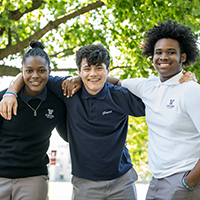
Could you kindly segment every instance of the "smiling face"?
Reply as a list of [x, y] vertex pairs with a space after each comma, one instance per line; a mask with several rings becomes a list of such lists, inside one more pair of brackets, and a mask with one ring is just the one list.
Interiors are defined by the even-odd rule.
[[79, 71], [79, 75], [81, 76], [83, 83], [84, 84], [86, 89], [89, 94], [94, 95], [95, 95], [101, 91], [104, 86], [105, 83], [110, 69], [106, 69], [106, 65], [103, 63], [99, 65], [88, 65], [86, 58], [83, 58], [81, 64], [81, 71]]
[[44, 57], [36, 56], [28, 56], [23, 64], [22, 70], [24, 82], [25, 84], [24, 90], [24, 94], [31, 96], [37, 96], [43, 91], [46, 84], [47, 83], [50, 71], [48, 64]]
[[156, 69], [160, 75], [160, 80], [163, 82], [169, 79], [179, 73], [182, 69], [182, 63], [185, 62], [186, 58], [186, 54], [184, 53], [181, 54], [180, 46], [178, 41], [170, 38], [164, 38], [159, 40], [158, 40], [155, 45], [154, 50], [153, 62]]

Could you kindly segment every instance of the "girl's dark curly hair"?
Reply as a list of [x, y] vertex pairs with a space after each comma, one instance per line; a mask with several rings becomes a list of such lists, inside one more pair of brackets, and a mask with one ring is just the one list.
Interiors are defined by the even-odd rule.
[[27, 60], [25, 59], [31, 56], [36, 57], [34, 56], [39, 56], [44, 57], [48, 64], [49, 67], [50, 65], [50, 59], [47, 53], [43, 50], [44, 48], [43, 44], [41, 42], [32, 40], [29, 45], [30, 45], [31, 49], [28, 50], [23, 56], [22, 60], [22, 64]]
[[145, 36], [145, 41], [143, 45], [142, 46], [143, 51], [142, 55], [148, 57], [146, 58], [150, 57], [151, 61], [153, 60], [154, 52], [154, 48], [157, 41], [163, 38], [170, 38], [178, 41], [180, 47], [181, 53], [186, 53], [187, 57], [185, 63], [184, 61], [183, 65], [188, 66], [196, 61], [199, 55], [199, 49], [198, 51], [197, 41], [190, 28], [180, 24], [176, 21], [168, 20], [163, 23], [158, 21], [158, 25], [154, 25], [153, 29], [149, 29]]

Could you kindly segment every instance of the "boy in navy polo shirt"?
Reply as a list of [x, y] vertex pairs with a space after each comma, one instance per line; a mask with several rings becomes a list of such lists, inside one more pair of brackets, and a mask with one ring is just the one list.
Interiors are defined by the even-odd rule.
[[109, 53], [102, 45], [89, 45], [81, 48], [76, 52], [76, 62], [79, 73], [83, 81], [83, 87], [71, 98], [66, 98], [63, 94], [61, 87], [62, 82], [66, 78], [56, 77], [49, 78], [48, 88], [65, 102], [68, 112], [67, 116], [68, 122], [69, 136], [69, 140], [72, 163], [72, 173], [73, 195], [72, 199], [77, 200], [89, 200], [119, 199], [123, 200], [128, 199], [137, 199], [134, 182], [137, 180], [137, 174], [133, 168], [128, 150], [125, 146], [128, 124], [128, 115], [138, 116], [144, 116], [144, 106], [142, 101], [131, 93], [126, 89], [118, 87], [105, 83], [109, 72], [110, 58]]
[[[133, 168], [128, 150], [125, 145], [128, 126], [128, 115], [139, 117], [144, 116], [145, 108], [143, 102], [125, 88], [117, 87], [105, 82], [110, 69], [110, 58], [109, 53], [102, 45], [88, 45], [79, 49], [76, 54], [76, 61], [79, 73], [83, 81], [83, 87], [71, 98], [66, 98], [63, 94], [61, 83], [67, 78], [57, 77], [51, 77], [48, 83], [48, 87], [52, 92], [58, 96], [64, 101], [67, 108], [67, 125], [72, 163], [72, 168], [73, 200], [101, 200], [108, 199], [117, 200], [115, 199], [124, 200], [129, 199], [133, 200], [137, 199], [137, 197], [134, 183], [137, 179], [137, 174]], [[11, 89], [16, 93], [16, 90]]]

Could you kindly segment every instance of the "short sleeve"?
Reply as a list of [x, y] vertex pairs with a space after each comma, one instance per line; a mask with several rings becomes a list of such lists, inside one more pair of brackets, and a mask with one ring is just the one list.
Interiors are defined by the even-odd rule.
[[141, 98], [142, 88], [147, 79], [145, 78], [135, 78], [133, 79], [126, 79], [122, 81], [122, 87], [123, 87], [127, 88], [130, 92]]
[[185, 88], [183, 99], [184, 97], [184, 103], [186, 111], [189, 115], [194, 124], [200, 134], [200, 85], [196, 83], [192, 82], [192, 83], [188, 85], [189, 86]]

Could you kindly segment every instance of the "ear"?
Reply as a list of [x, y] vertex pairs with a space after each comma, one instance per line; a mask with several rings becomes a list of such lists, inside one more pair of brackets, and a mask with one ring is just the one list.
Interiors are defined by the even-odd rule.
[[23, 71], [23, 67], [21, 67], [20, 70], [21, 74]]
[[107, 70], [108, 75], [110, 71], [110, 65]]
[[186, 61], [187, 57], [186, 53], [182, 53], [181, 55], [182, 63], [184, 63]]
[[49, 65], [49, 75], [51, 72], [51, 67]]
[[80, 73], [81, 73], [78, 67], [78, 72], [80, 77]]

